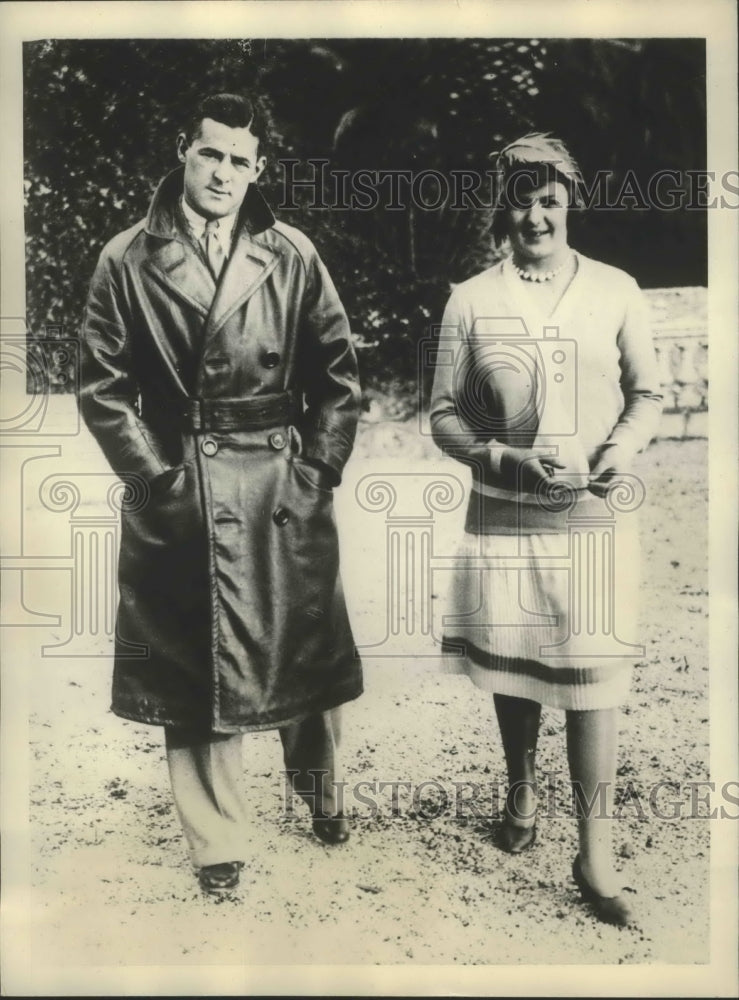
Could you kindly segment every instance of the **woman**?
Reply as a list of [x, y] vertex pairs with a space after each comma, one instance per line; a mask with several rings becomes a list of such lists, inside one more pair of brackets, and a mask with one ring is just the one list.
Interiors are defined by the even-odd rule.
[[576, 253], [567, 242], [568, 213], [582, 206], [580, 170], [562, 142], [546, 134], [530, 134], [507, 146], [496, 158], [499, 196], [493, 222], [495, 244], [511, 251], [499, 263], [455, 288], [445, 311], [431, 402], [431, 430], [441, 450], [472, 467], [473, 484], [444, 633], [445, 648], [457, 652], [456, 664], [482, 689], [492, 692], [506, 760], [509, 785], [500, 833], [500, 847], [514, 854], [530, 848], [536, 837], [536, 747], [542, 703], [566, 710], [567, 753], [578, 820], [579, 850], [572, 869], [575, 881], [600, 920], [621, 925], [632, 921], [612, 860], [611, 830], [617, 754], [617, 709], [628, 693], [634, 636], [638, 546], [634, 513], [617, 520], [609, 491], [640, 483], [626, 477], [634, 457], [655, 435], [662, 405], [646, 305], [634, 280], [624, 272]]

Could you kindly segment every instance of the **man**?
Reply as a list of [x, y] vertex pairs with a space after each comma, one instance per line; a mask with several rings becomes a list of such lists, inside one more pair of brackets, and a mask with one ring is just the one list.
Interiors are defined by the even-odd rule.
[[115, 237], [103, 250], [92, 280], [84, 321], [80, 409], [114, 471], [130, 484], [122, 514], [118, 612], [112, 710], [124, 718], [163, 726], [173, 793], [191, 857], [205, 891], [233, 889], [246, 858], [240, 740], [246, 731], [278, 728], [293, 786], [311, 808], [315, 834], [329, 845], [345, 841], [350, 833], [335, 790], [339, 706], [362, 693], [362, 679], [341, 590], [332, 495], [353, 446], [360, 404], [356, 362], [347, 319], [330, 278], [310, 241], [297, 230], [276, 220], [254, 184], [264, 169], [265, 125], [257, 105], [240, 96], [221, 94], [205, 98], [176, 142], [181, 166], [161, 180], [145, 220]]

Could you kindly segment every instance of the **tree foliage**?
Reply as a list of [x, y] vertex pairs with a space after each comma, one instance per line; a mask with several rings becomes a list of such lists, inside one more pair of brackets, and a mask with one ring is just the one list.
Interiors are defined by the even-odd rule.
[[[551, 130], [569, 142], [587, 176], [601, 169], [611, 170], [616, 187], [631, 169], [644, 182], [658, 169], [705, 170], [705, 51], [697, 40], [386, 39], [253, 40], [41, 41], [25, 46], [25, 215], [27, 250], [27, 315], [32, 337], [42, 337], [50, 324], [60, 337], [76, 337], [89, 281], [98, 254], [107, 240], [143, 216], [158, 179], [174, 165], [174, 139], [194, 101], [206, 92], [256, 90], [267, 99], [274, 121], [269, 168], [261, 183], [274, 205], [285, 197], [281, 159], [328, 159], [332, 170], [436, 171], [448, 178], [453, 171], [489, 169], [488, 153], [531, 129]], [[312, 208], [304, 197], [279, 215], [307, 231], [328, 264], [353, 323], [365, 384], [414, 383], [418, 342], [439, 319], [451, 286], [492, 262], [489, 208], [456, 208], [448, 201], [430, 211], [406, 198], [397, 210], [349, 211]], [[705, 212], [638, 210], [591, 212], [577, 236], [577, 245], [587, 253], [628, 269], [645, 287], [706, 282]]]

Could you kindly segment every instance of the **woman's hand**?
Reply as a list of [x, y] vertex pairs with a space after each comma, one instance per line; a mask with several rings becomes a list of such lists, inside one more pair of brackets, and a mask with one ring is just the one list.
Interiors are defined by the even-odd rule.
[[533, 494], [542, 483], [552, 484], [556, 482], [553, 473], [553, 469], [565, 469], [565, 463], [555, 456], [543, 455], [539, 450], [508, 447], [502, 452], [500, 465], [501, 475], [505, 485], [510, 488], [515, 488]]
[[588, 489], [598, 497], [605, 497], [610, 489], [618, 483], [619, 476], [630, 471], [632, 459], [619, 445], [610, 445], [603, 450], [590, 472], [588, 483]]

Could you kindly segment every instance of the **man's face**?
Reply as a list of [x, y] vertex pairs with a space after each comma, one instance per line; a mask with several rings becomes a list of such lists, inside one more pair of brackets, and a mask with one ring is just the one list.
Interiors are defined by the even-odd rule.
[[264, 168], [266, 158], [258, 156], [258, 140], [247, 127], [231, 127], [206, 117], [202, 122], [199, 135], [188, 146], [184, 134], [178, 136], [178, 157], [185, 167], [184, 180], [184, 195], [189, 206], [208, 220], [226, 217], [239, 209], [250, 183], [255, 182]]

